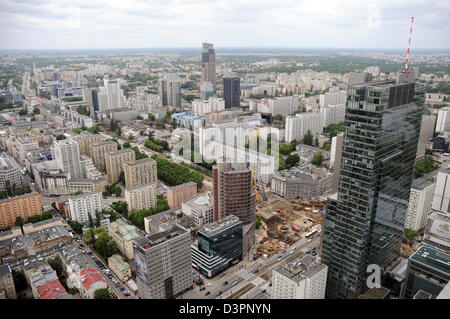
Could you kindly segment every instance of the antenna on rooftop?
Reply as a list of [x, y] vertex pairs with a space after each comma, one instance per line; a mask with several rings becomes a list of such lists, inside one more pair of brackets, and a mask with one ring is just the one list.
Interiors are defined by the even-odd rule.
[[410, 47], [412, 31], [412, 27], [414, 19], [414, 17], [411, 17], [411, 24], [410, 28], [409, 39], [407, 53], [405, 67], [404, 72], [406, 75], [408, 67], [408, 63], [410, 51]]

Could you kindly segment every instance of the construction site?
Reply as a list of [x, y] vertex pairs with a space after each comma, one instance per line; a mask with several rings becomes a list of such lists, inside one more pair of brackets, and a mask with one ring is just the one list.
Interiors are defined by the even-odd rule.
[[256, 211], [257, 219], [260, 224], [259, 228], [256, 232], [256, 239], [258, 243], [256, 249], [255, 258], [260, 256], [269, 257], [280, 252], [285, 252], [289, 246], [303, 238], [309, 238], [321, 230], [322, 220], [322, 213], [324, 208], [324, 204], [320, 198], [312, 200], [301, 200], [303, 201], [288, 200], [274, 196], [270, 192], [266, 192], [265, 186], [257, 186], [256, 182], [252, 185], [256, 192]]

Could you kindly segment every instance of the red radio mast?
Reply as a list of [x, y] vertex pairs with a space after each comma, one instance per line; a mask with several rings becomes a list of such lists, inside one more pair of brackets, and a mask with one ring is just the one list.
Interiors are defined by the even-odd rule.
[[410, 47], [412, 31], [412, 27], [414, 19], [414, 17], [411, 18], [411, 23], [409, 37], [408, 48], [407, 53], [405, 67], [404, 72], [406, 75], [408, 67], [408, 63], [410, 51]]

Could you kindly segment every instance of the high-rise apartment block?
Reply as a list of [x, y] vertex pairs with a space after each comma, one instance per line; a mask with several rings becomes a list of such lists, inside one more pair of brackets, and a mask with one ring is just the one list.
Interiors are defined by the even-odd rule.
[[149, 210], [155, 208], [157, 200], [156, 193], [156, 183], [149, 183], [147, 184], [139, 185], [125, 190], [125, 199], [128, 205], [128, 210]]
[[124, 164], [123, 167], [124, 171], [126, 188], [131, 188], [140, 185], [144, 184], [157, 182], [157, 166], [156, 161], [150, 158], [145, 158], [138, 160], [129, 162]]
[[78, 135], [73, 136], [73, 139], [78, 142], [79, 147], [79, 151], [81, 155], [85, 155], [90, 156], [90, 147], [94, 144], [100, 143], [103, 139], [102, 135], [97, 134], [93, 134], [87, 131], [83, 131]]
[[296, 259], [285, 266], [281, 266], [273, 270], [272, 274], [273, 290], [273, 299], [324, 299], [325, 297], [327, 274], [328, 267], [318, 262], [316, 258], [308, 254]]
[[435, 191], [432, 204], [432, 209], [441, 212], [446, 213], [450, 213], [450, 168], [438, 172], [437, 176], [436, 183]]
[[419, 179], [414, 181], [412, 186], [410, 195], [408, 208], [405, 221], [405, 228], [410, 229], [417, 231], [425, 227], [429, 213], [431, 212], [431, 208], [435, 190], [436, 183], [420, 179]]
[[217, 221], [229, 215], [234, 215], [240, 219], [245, 224], [255, 223], [255, 208], [256, 192], [251, 188], [252, 172], [245, 168], [245, 164], [240, 164], [218, 163], [213, 169], [214, 210], [214, 220]]
[[225, 108], [227, 109], [232, 108], [236, 108], [240, 107], [240, 78], [236, 77], [226, 77], [224, 78], [223, 79], [223, 95], [225, 102]]
[[139, 297], [142, 299], [171, 299], [191, 288], [193, 283], [191, 253], [190, 245], [191, 243], [190, 232], [183, 227], [174, 223], [170, 223], [168, 229], [164, 231], [136, 239], [133, 244], [135, 265]]
[[168, 188], [167, 191], [167, 195], [168, 205], [172, 208], [180, 208], [183, 201], [185, 201], [193, 197], [197, 194], [197, 184], [193, 182], [189, 182], [183, 184]]
[[439, 109], [437, 119], [435, 131], [437, 133], [443, 133], [450, 130], [450, 107], [444, 107]]
[[90, 156], [95, 166], [99, 171], [103, 172], [106, 170], [105, 159], [105, 155], [108, 151], [109, 152], [117, 151], [117, 146], [118, 144], [114, 141], [103, 141], [105, 142], [95, 143], [97, 144], [92, 144], [90, 148]]
[[203, 43], [202, 46], [201, 61], [202, 69], [201, 82], [210, 82], [215, 88], [216, 84], [216, 60], [215, 51], [212, 43]]
[[120, 87], [120, 79], [104, 79], [104, 87], [106, 92], [107, 102], [107, 108], [108, 110], [117, 109], [124, 107], [124, 97], [122, 91]]
[[107, 175], [108, 183], [112, 184], [117, 182], [121, 173], [123, 170], [123, 164], [128, 162], [135, 161], [135, 152], [130, 149], [123, 149], [121, 150], [117, 150], [105, 153], [105, 162]]
[[423, 106], [414, 103], [415, 73], [398, 73], [396, 80], [389, 80], [349, 85], [347, 91], [347, 104], [340, 176], [337, 197], [329, 197], [327, 201], [322, 248], [322, 263], [328, 266], [327, 298], [357, 298], [368, 289], [366, 282], [368, 265], [377, 263], [382, 269], [396, 261], [399, 256], [415, 163]]
[[323, 130], [321, 116], [319, 112], [309, 112], [307, 113], [299, 113], [294, 116], [287, 116], [286, 119], [285, 140], [289, 143], [295, 140], [299, 141], [303, 140], [305, 134], [309, 131], [314, 136], [321, 134]]
[[423, 115], [422, 117], [421, 128], [420, 132], [418, 148], [416, 158], [418, 160], [423, 160], [425, 156], [426, 151], [428, 144], [429, 141], [433, 138], [434, 134], [434, 128], [436, 121], [436, 116], [432, 115]]
[[56, 161], [58, 168], [64, 172], [69, 174], [67, 179], [82, 179], [83, 177], [82, 169], [80, 161], [80, 152], [78, 143], [74, 140], [68, 139], [58, 140], [54, 142], [51, 150], [53, 159]]
[[95, 221], [97, 211], [100, 213], [103, 207], [103, 198], [101, 192], [92, 192], [69, 197], [69, 203], [70, 215], [71, 219], [80, 223], [85, 223], [89, 222], [89, 214]]
[[33, 216], [42, 214], [42, 204], [41, 197], [39, 193], [31, 193], [0, 200], [0, 229], [2, 229], [14, 226], [17, 218], [20, 217], [25, 222], [29, 218]]

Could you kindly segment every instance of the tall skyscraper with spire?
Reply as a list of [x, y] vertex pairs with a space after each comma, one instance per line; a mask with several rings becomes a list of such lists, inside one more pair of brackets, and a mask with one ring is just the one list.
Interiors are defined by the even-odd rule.
[[398, 73], [395, 80], [360, 83], [355, 83], [348, 86], [345, 125], [339, 183], [337, 195], [331, 196], [327, 201], [322, 248], [322, 262], [329, 267], [326, 298], [357, 298], [369, 289], [366, 282], [369, 274], [367, 268], [371, 264], [379, 265], [383, 273], [398, 258], [399, 254], [412, 181], [423, 110], [423, 106], [414, 102], [415, 80], [413, 72]]
[[201, 63], [202, 67], [202, 71], [201, 82], [210, 82], [215, 88], [216, 82], [216, 60], [215, 51], [212, 43], [203, 43], [202, 46]]

